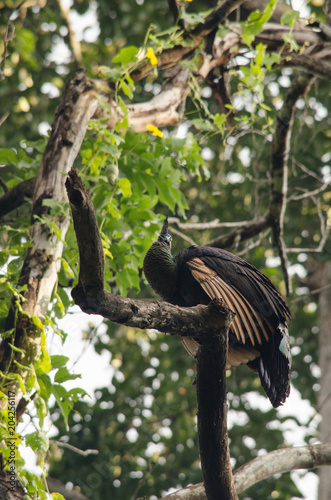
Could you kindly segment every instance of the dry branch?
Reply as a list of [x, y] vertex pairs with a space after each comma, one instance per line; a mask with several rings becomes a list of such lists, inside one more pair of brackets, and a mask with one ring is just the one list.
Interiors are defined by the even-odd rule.
[[320, 78], [330, 80], [331, 76], [331, 65], [324, 61], [319, 58], [317, 54], [314, 54], [314, 57], [303, 54], [291, 54], [282, 60], [281, 67], [296, 67], [301, 69], [299, 70], [305, 71], [309, 74], [312, 75], [312, 74]]
[[65, 6], [62, 0], [57, 0], [57, 1], [62, 19], [68, 30], [68, 34], [69, 42], [73, 55], [77, 64], [82, 65], [82, 57], [81, 44], [77, 38], [70, 19], [70, 8]]
[[287, 292], [289, 294], [291, 290], [290, 279], [288, 273], [288, 267], [286, 250], [283, 238], [283, 228], [287, 199], [288, 163], [291, 135], [294, 118], [296, 102], [307, 90], [311, 82], [311, 78], [299, 74], [294, 80], [292, 85], [285, 98], [283, 106], [277, 117], [277, 124], [272, 143], [271, 174], [272, 179], [270, 196], [269, 215], [273, 232], [274, 244], [278, 249]]
[[33, 195], [35, 187], [36, 178], [32, 178], [21, 182], [11, 189], [7, 191], [4, 195], [0, 197], [0, 218], [17, 209], [23, 204], [25, 203], [27, 199], [31, 199]]
[[263, 231], [270, 227], [270, 221], [267, 215], [264, 215], [247, 222], [231, 231], [223, 235], [221, 235], [210, 241], [209, 241], [208, 245], [210, 246], [222, 248], [229, 248], [235, 244], [258, 235]]
[[146, 131], [147, 124], [153, 124], [154, 126], [161, 127], [172, 125], [181, 121], [181, 116], [177, 110], [189, 93], [190, 89], [187, 83], [189, 75], [188, 70], [180, 70], [162, 89], [160, 93], [147, 102], [134, 104], [128, 106], [128, 118], [129, 126], [133, 127], [136, 132]]
[[[233, 476], [237, 493], [240, 494], [248, 488], [257, 483], [274, 475], [298, 469], [311, 469], [322, 466], [331, 465], [331, 443], [294, 448], [286, 448], [270, 452], [251, 461], [234, 471]], [[206, 500], [207, 498], [204, 489], [203, 482], [192, 486], [187, 487], [166, 496], [166, 500]]]

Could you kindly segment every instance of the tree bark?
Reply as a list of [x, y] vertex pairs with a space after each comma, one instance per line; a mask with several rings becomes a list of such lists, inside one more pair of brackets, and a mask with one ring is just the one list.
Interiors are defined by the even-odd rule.
[[216, 342], [210, 341], [200, 346], [197, 355], [196, 380], [198, 428], [199, 445], [205, 492], [208, 500], [234, 500], [238, 499], [233, 479], [229, 448], [227, 422], [226, 362], [228, 346], [228, 329], [226, 327]]
[[[253, 485], [274, 475], [298, 469], [312, 469], [321, 466], [331, 466], [331, 443], [309, 446], [290, 448], [286, 448], [270, 452], [265, 455], [256, 458], [234, 471], [233, 476], [237, 493], [240, 494]], [[195, 485], [184, 488], [166, 496], [166, 500], [207, 500], [203, 482]], [[325, 468], [325, 472], [330, 472], [330, 469]], [[329, 500], [329, 495], [324, 498]]]
[[[14, 330], [13, 336], [3, 340], [0, 346], [0, 371], [6, 375], [10, 371], [20, 376], [24, 380], [28, 372], [28, 366], [39, 356], [43, 328], [41, 323], [47, 310], [58, 274], [63, 247], [63, 243], [69, 223], [68, 218], [62, 215], [52, 219], [61, 233], [61, 240], [54, 234], [46, 223], [35, 223], [35, 217], [49, 217], [50, 209], [44, 204], [44, 200], [49, 199], [64, 203], [66, 199], [66, 194], [64, 186], [64, 176], [69, 170], [78, 153], [85, 134], [88, 121], [93, 115], [98, 105], [95, 94], [87, 80], [85, 70], [79, 70], [73, 78], [69, 80], [52, 126], [52, 132], [43, 156], [42, 163], [36, 180], [32, 203], [30, 240], [32, 245], [27, 251], [24, 261], [19, 282], [20, 286], [26, 285], [23, 304], [17, 296], [13, 301], [11, 309], [7, 319], [6, 330]], [[11, 379], [6, 385], [7, 394], [11, 391], [15, 396], [16, 408], [22, 396], [17, 379]], [[8, 402], [1, 400], [0, 407], [4, 408]], [[14, 344], [20, 351], [13, 351], [10, 344]]]
[[[330, 261], [323, 264], [322, 282], [319, 286], [326, 287], [321, 290], [318, 303], [319, 307], [319, 364], [321, 371], [320, 383], [321, 387], [318, 396], [318, 406], [322, 419], [319, 430], [320, 434], [320, 439], [323, 443], [331, 441], [331, 341], [330, 336], [331, 314], [331, 263]], [[319, 500], [329, 500], [331, 489], [331, 475], [329, 469], [323, 468], [319, 470], [320, 485], [319, 483]]]

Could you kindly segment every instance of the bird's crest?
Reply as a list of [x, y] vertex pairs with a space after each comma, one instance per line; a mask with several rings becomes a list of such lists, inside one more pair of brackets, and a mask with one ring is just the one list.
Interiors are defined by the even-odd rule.
[[168, 233], [168, 218], [167, 216], [163, 224], [160, 236], [159, 235], [158, 241], [166, 243], [171, 249], [172, 236]]

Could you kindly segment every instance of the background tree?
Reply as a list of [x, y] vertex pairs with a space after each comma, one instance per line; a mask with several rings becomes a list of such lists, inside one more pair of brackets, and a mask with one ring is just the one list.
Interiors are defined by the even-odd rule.
[[[107, 332], [93, 328], [87, 335], [97, 352], [110, 351], [113, 377], [95, 392], [94, 403], [79, 400], [84, 390], [75, 390], [62, 383], [74, 376], [66, 370], [67, 358], [48, 355], [44, 338], [48, 330], [58, 330], [57, 321], [70, 308], [69, 287], [77, 278], [77, 250], [73, 229], [67, 222], [68, 209], [57, 190], [65, 176], [54, 176], [53, 192], [40, 182], [56, 161], [65, 173], [71, 160], [67, 153], [82, 147], [76, 163], [92, 193], [107, 259], [106, 280], [112, 290], [123, 295], [149, 297], [151, 292], [140, 273], [143, 256], [160, 228], [160, 220], [171, 212], [172, 231], [176, 234], [175, 251], [190, 242], [215, 244], [235, 251], [264, 271], [285, 292], [290, 273], [294, 290], [288, 300], [295, 318], [292, 324], [293, 386], [315, 408], [319, 389], [317, 299], [303, 280], [314, 263], [329, 261], [330, 245], [327, 235], [330, 178], [329, 119], [328, 10], [312, 4], [302, 15], [283, 6], [264, 5], [247, 19], [247, 10], [229, 2], [229, 10], [205, 11], [206, 3], [122, 2], [117, 7], [101, 2], [79, 2], [69, 11], [59, 2], [37, 2], [28, 8], [2, 3], [1, 118], [1, 176], [4, 193], [0, 205], [3, 226], [1, 237], [2, 291], [1, 312], [4, 335], [1, 347], [4, 405], [10, 388], [14, 389], [21, 412], [32, 397], [37, 410], [36, 431], [28, 434], [25, 442], [37, 452], [42, 465], [48, 446], [45, 419], [51, 394], [58, 401], [51, 414], [58, 434], [50, 450], [51, 474], [78, 486], [87, 498], [155, 496], [168, 489], [201, 481], [195, 424], [194, 365], [175, 339], [107, 323]], [[289, 430], [302, 429], [302, 437], [295, 440], [296, 445], [316, 442], [316, 417], [309, 421], [259, 405], [259, 381], [242, 366], [228, 377], [231, 453], [236, 468], [265, 450], [270, 451], [291, 441]], [[291, 475], [258, 483], [247, 493], [254, 498], [289, 498], [300, 495]], [[32, 497], [43, 490], [42, 482], [25, 470], [17, 452], [17, 471]], [[80, 72], [53, 119], [60, 96], [76, 63], [85, 65], [90, 81]], [[39, 135], [51, 123], [57, 124], [64, 116], [70, 127], [54, 137], [62, 139], [51, 143]], [[79, 34], [72, 15], [95, 14], [95, 24]], [[64, 441], [83, 450], [98, 448], [98, 457], [81, 456], [58, 444]], [[165, 128], [159, 138], [145, 131], [148, 124]], [[8, 444], [8, 418], [2, 429], [3, 445]], [[61, 269], [52, 268], [52, 281], [48, 281], [50, 267], [61, 256]], [[84, 125], [97, 109], [86, 136]], [[318, 280], [312, 291], [327, 285]], [[44, 298], [44, 307], [38, 309], [38, 297]], [[271, 16], [280, 25], [267, 24]], [[75, 413], [69, 413], [76, 400]], [[38, 189], [34, 189], [39, 170]], [[41, 283], [49, 285], [47, 294]]]

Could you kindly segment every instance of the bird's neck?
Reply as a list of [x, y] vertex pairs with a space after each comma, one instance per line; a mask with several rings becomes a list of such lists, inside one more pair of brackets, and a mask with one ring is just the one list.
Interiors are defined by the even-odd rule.
[[146, 255], [144, 261], [144, 269], [145, 275], [152, 289], [165, 300], [170, 301], [175, 291], [177, 280], [177, 268], [175, 259], [172, 255], [168, 246], [158, 241], [151, 246]]

